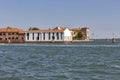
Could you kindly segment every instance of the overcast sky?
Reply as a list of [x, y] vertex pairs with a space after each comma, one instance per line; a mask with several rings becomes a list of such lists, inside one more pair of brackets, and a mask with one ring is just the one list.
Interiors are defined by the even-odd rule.
[[9, 26], [21, 28], [26, 30], [30, 27], [37, 27], [41, 29], [54, 28], [52, 27], [61, 26], [70, 27], [70, 28], [87, 26], [90, 28], [91, 38], [93, 37], [96, 38], [104, 38], [119, 37], [120, 39], [120, 0], [0, 0], [0, 28]]

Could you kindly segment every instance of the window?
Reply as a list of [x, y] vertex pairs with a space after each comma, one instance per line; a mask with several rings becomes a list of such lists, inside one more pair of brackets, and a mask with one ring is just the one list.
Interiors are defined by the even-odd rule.
[[54, 37], [54, 32], [53, 35]]
[[29, 40], [29, 36], [27, 36], [27, 40]]
[[18, 37], [16, 37], [16, 40], [18, 40]]
[[23, 36], [22, 39], [23, 40], [24, 40]]
[[5, 33], [2, 34], [5, 35]]
[[27, 40], [29, 40], [29, 33], [27, 33]]
[[18, 33], [15, 34], [18, 35]]
[[27, 36], [29, 36], [29, 33], [27, 33]]
[[55, 40], [55, 36], [52, 36], [52, 40]]
[[39, 37], [39, 32], [38, 35]]
[[0, 36], [2, 36], [2, 33], [0, 33]]
[[49, 35], [48, 38], [49, 36], [49, 41], [50, 39], [50, 31], [48, 35]]
[[11, 35], [10, 31], [8, 34], [9, 35]]
[[37, 40], [39, 40], [39, 37], [37, 37]]
[[61, 31], [61, 41], [63, 38], [63, 33]]
[[33, 36], [33, 41], [34, 39], [34, 33], [32, 34]]
[[55, 36], [53, 35], [56, 33], [53, 33], [52, 40], [55, 40]]
[[45, 33], [43, 33], [43, 40], [45, 40]]
[[57, 31], [56, 37], [57, 35], [57, 40], [59, 40], [59, 33]]
[[11, 38], [14, 39], [14, 37]]
[[38, 32], [37, 40], [39, 40], [39, 34]]
[[10, 40], [11, 38], [12, 37], [7, 38]]

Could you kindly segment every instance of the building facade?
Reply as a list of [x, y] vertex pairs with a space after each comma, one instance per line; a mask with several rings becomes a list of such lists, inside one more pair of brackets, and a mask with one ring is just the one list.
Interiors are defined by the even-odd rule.
[[68, 42], [72, 41], [72, 35], [71, 31], [67, 28], [63, 28], [65, 29], [56, 29], [42, 30], [30, 30], [25, 32], [25, 41], [28, 42]]
[[[90, 32], [89, 28], [72, 28], [72, 29], [64, 27], [57, 27], [52, 29], [44, 30], [31, 30], [25, 31], [21, 29], [17, 28], [8, 27], [6, 28], [0, 28], [0, 43], [16, 43], [31, 42], [72, 42], [74, 40], [89, 40], [89, 30]], [[74, 39], [74, 37], [77, 37], [75, 36], [80, 37], [82, 38], [78, 38]]]
[[85, 27], [86, 28], [81, 28], [81, 29], [83, 36], [83, 40], [89, 40], [90, 38], [90, 32], [89, 28]]
[[17, 28], [8, 27], [6, 28], [0, 28], [0, 42], [3, 43], [17, 43], [24, 42], [24, 39], [25, 35], [24, 37], [25, 33], [24, 30]]

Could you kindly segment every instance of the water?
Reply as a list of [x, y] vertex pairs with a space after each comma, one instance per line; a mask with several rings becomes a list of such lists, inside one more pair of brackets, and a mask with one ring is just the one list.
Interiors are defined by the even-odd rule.
[[53, 44], [48, 43], [42, 44], [43, 43], [35, 44], [0, 44], [0, 80], [119, 80], [120, 78], [120, 41], [118, 41], [115, 43], [111, 43], [111, 41], [103, 40], [96, 40], [98, 41], [87, 43], [51, 43]]

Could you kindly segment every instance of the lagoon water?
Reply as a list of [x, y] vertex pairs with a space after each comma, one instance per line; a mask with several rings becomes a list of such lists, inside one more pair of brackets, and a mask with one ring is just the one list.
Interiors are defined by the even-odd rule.
[[111, 43], [111, 41], [103, 40], [96, 40], [96, 41], [88, 43], [48, 43], [42, 44], [44, 43], [32, 44], [0, 44], [0, 80], [119, 80], [120, 78], [120, 42], [118, 39], [116, 43]]

